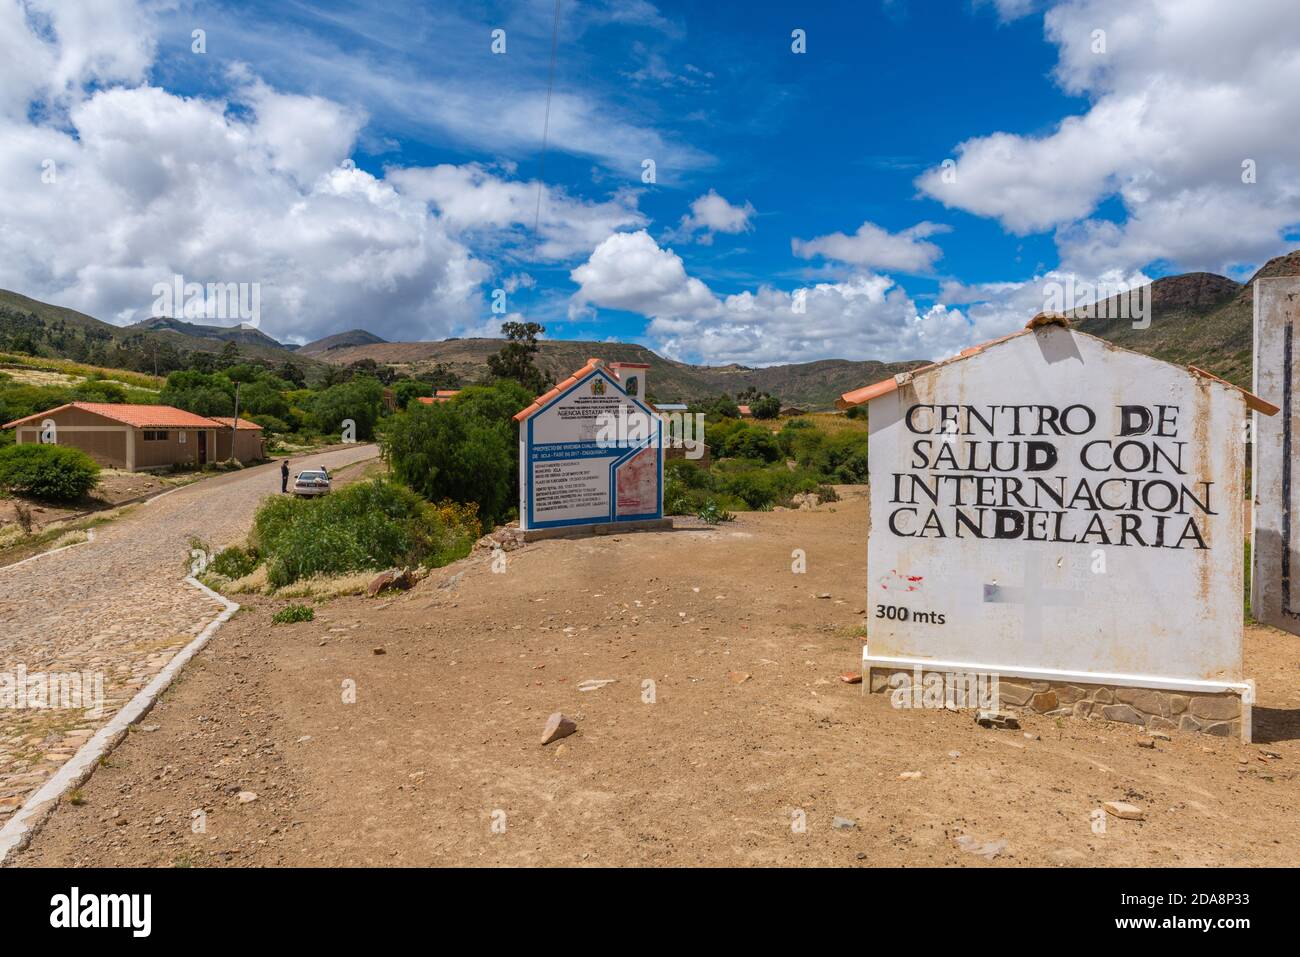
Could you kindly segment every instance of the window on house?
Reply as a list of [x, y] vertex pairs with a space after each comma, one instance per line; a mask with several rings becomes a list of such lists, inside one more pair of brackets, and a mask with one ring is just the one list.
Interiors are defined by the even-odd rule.
[[166, 441], [168, 438], [168, 431], [145, 430], [143, 433], [143, 437], [144, 441]]
[[178, 434], [178, 444], [186, 444], [187, 440], [187, 433], [181, 430]]

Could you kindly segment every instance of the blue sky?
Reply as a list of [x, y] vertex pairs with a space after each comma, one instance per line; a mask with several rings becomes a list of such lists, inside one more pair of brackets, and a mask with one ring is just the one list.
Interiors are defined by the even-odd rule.
[[[562, 0], [540, 217], [537, 213], [554, 2], [223, 2], [0, 0], [0, 60], [12, 64], [0, 118], [4, 235], [29, 237], [0, 264], [0, 285], [126, 323], [149, 315], [153, 285], [180, 273], [193, 282], [258, 282], [264, 331], [295, 342], [357, 326], [402, 339], [496, 333], [493, 290], [503, 290], [508, 317], [543, 321], [551, 337], [637, 341], [685, 361], [758, 365], [825, 358], [936, 357], [1020, 326], [1042, 305], [1045, 285], [1064, 279], [1129, 286], [1171, 272], [1205, 268], [1243, 278], [1267, 258], [1300, 244], [1299, 106], [1287, 92], [1300, 78], [1298, 5], [1280, 0], [1245, 0], [1234, 14], [1201, 0], [1004, 0], [700, 3], [641, 0]], [[52, 163], [61, 176], [33, 191], [22, 178]], [[492, 30], [505, 30], [505, 53], [492, 52]], [[793, 30], [804, 31], [807, 52], [793, 51]], [[643, 161], [654, 160], [655, 182], [643, 182]]]

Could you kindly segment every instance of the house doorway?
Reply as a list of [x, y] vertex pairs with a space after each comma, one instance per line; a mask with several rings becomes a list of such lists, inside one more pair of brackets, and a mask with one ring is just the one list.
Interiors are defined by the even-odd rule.
[[199, 462], [200, 465], [204, 465], [208, 462], [207, 455], [208, 455], [207, 442], [208, 433], [201, 431], [197, 433]]

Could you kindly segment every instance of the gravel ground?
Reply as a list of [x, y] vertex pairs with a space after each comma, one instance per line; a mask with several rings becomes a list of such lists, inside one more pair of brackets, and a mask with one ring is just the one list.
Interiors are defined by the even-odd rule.
[[[1133, 725], [1027, 715], [1017, 731], [981, 730], [967, 713], [898, 710], [838, 678], [859, 669], [864, 621], [866, 498], [847, 488], [848, 499], [810, 511], [745, 514], [714, 528], [537, 542], [507, 553], [503, 572], [481, 551], [399, 595], [321, 603], [314, 622], [272, 627], [270, 617], [284, 602], [254, 598], [196, 658], [146, 721], [87, 782], [81, 803], [61, 805], [16, 865], [276, 866], [435, 865], [1142, 865], [1296, 865], [1299, 824], [1295, 812], [1300, 764], [1300, 640], [1266, 628], [1247, 629], [1246, 672], [1259, 682], [1255, 745], [1179, 732], [1147, 749]], [[576, 719], [577, 733], [544, 747], [539, 742], [548, 715], [557, 709]], [[1143, 808], [1143, 821], [1093, 817], [1105, 801], [1127, 801]], [[807, 574], [791, 574], [794, 548], [807, 551]], [[615, 680], [584, 692], [588, 679]]]

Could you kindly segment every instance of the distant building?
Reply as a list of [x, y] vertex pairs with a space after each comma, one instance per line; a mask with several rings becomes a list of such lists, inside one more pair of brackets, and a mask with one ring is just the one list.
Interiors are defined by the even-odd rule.
[[231, 458], [231, 449], [232, 431], [235, 437], [234, 446], [234, 458], [241, 462], [258, 461], [265, 458], [262, 426], [241, 417], [237, 429], [232, 430], [234, 418], [212, 416], [211, 419], [222, 427], [216, 434], [217, 461], [224, 461]]
[[[199, 466], [220, 459], [218, 435], [222, 427], [218, 421], [169, 406], [74, 402], [4, 424], [3, 428], [14, 428], [16, 444], [44, 442], [79, 448], [104, 466], [134, 471], [162, 469], [177, 465]], [[229, 442], [229, 425], [225, 436]]]
[[434, 396], [430, 397], [424, 396], [418, 397], [418, 401], [423, 404], [429, 405], [446, 402], [457, 395], [461, 390], [458, 389], [454, 390], [437, 390]]
[[793, 406], [787, 406], [780, 410], [779, 415], [784, 417], [799, 416], [806, 414], [806, 410]]
[[737, 405], [739, 416], [742, 418], [752, 418], [753, 414], [750, 406], [746, 404]]

